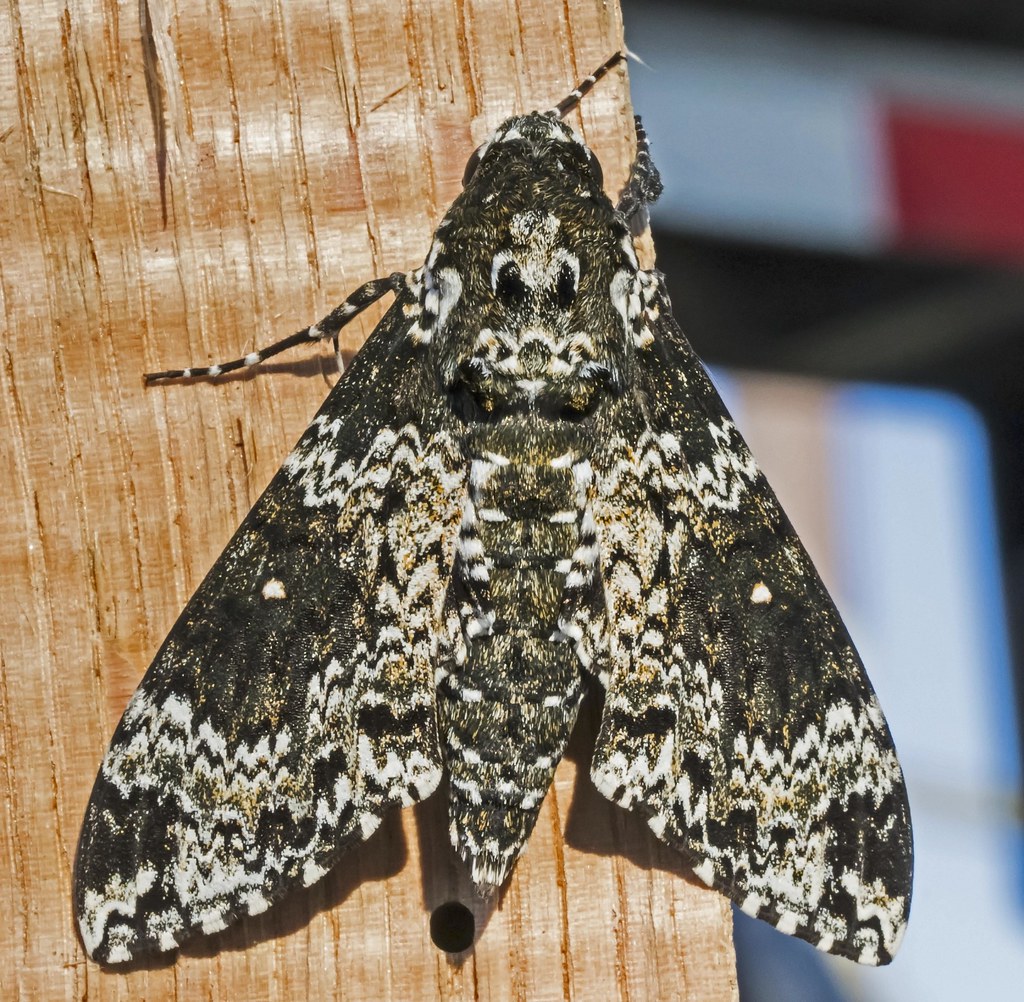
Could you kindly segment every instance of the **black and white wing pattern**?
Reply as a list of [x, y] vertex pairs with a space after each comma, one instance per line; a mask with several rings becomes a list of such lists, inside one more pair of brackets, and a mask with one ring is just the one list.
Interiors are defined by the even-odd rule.
[[345, 848], [370, 836], [389, 806], [420, 801], [434, 790], [443, 774], [434, 703], [434, 664], [444, 594], [464, 495], [465, 465], [425, 369], [415, 335], [416, 291], [407, 287], [373, 334], [186, 607], [132, 699], [113, 737], [89, 803], [77, 856], [75, 900], [83, 941], [92, 958], [111, 963], [174, 947], [196, 933], [217, 931], [239, 916], [259, 914], [292, 887], [311, 884], [326, 872]]
[[841, 618], [779, 504], [674, 319], [658, 272], [638, 272], [631, 315], [637, 344], [635, 386], [598, 469], [595, 505], [610, 630], [604, 715], [592, 765], [593, 781], [610, 800], [645, 814], [655, 835], [685, 853], [699, 878], [730, 896], [743, 910], [826, 950], [869, 964], [888, 963], [902, 938], [910, 905], [912, 857], [909, 811], [903, 777], [883, 714]]
[[319, 324], [247, 357], [200, 370], [168, 370], [152, 378], [212, 376], [261, 361], [285, 347], [334, 335], [349, 318], [390, 289], [399, 297], [189, 603], [131, 701], [103, 763], [83, 826], [76, 873], [76, 908], [86, 949], [98, 961], [121, 962], [263, 911], [288, 889], [320, 878], [345, 848], [370, 836], [388, 807], [422, 800], [448, 775], [450, 839], [483, 895], [502, 885], [526, 844], [573, 726], [587, 676], [598, 678], [607, 695], [591, 771], [596, 784], [613, 802], [644, 812], [654, 833], [683, 852], [698, 875], [751, 913], [832, 952], [877, 965], [892, 959], [910, 904], [912, 855], [906, 792], [886, 723], [840, 616], [705, 373], [674, 322], [659, 274], [640, 270], [628, 224], [661, 190], [641, 126], [633, 175], [618, 207], [607, 198], [597, 159], [560, 117], [625, 57], [617, 52], [552, 110], [508, 118], [469, 161], [462, 192], [439, 225], [422, 270], [366, 283]]

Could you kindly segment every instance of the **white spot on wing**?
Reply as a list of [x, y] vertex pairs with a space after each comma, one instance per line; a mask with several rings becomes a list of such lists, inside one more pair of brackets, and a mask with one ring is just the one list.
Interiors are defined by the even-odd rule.
[[702, 863], [694, 867], [693, 871], [698, 878], [708, 886], [713, 886], [714, 880], [714, 872], [712, 863], [710, 859], [705, 859]]
[[740, 905], [741, 910], [748, 915], [756, 918], [760, 910], [762, 902], [759, 896], [755, 892], [748, 893]]
[[791, 912], [782, 912], [776, 924], [776, 928], [781, 932], [788, 935], [792, 935], [797, 929], [799, 922], [798, 916]]

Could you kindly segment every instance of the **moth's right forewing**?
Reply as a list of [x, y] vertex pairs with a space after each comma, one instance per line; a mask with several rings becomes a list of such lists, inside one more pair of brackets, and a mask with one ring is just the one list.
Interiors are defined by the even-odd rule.
[[889, 731], [865, 671], [834, 604], [710, 381], [672, 318], [659, 276], [650, 272], [643, 282], [647, 296], [630, 418], [607, 435], [609, 459], [598, 471], [595, 516], [601, 529], [602, 567], [611, 626], [605, 711], [593, 761], [594, 780], [608, 798], [646, 814], [656, 835], [684, 852], [699, 877], [729, 895], [743, 910], [834, 953], [868, 964], [888, 963], [900, 943], [909, 911], [912, 879], [912, 840], [906, 788]]

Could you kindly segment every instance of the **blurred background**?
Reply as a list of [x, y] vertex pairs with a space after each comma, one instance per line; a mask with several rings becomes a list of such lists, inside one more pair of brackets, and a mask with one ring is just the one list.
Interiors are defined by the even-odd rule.
[[1024, 6], [1017, 0], [715, 0], [669, 4], [623, 0], [627, 43], [650, 66], [631, 69], [634, 107], [643, 115], [667, 192], [651, 213], [660, 269], [666, 272], [677, 318], [705, 361], [838, 601], [885, 708], [908, 780], [916, 837], [915, 899], [907, 937], [893, 966], [878, 972], [835, 961], [737, 913], [736, 934], [742, 1000], [986, 1000], [1024, 997], [1024, 900], [1021, 775], [1024, 608]]

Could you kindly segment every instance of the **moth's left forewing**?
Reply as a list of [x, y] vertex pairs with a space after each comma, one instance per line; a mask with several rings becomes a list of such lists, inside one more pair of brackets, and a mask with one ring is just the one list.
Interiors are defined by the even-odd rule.
[[889, 732], [867, 676], [837, 610], [702, 367], [672, 319], [660, 276], [642, 276], [646, 296], [633, 384], [596, 479], [595, 504], [610, 629], [605, 676], [608, 697], [593, 762], [593, 777], [605, 796], [646, 813], [657, 836], [685, 851], [700, 878], [729, 894], [741, 908], [821, 947], [866, 963], [888, 963], [902, 936], [910, 903], [912, 857], [910, 824], [904, 782]]
[[444, 599], [462, 507], [465, 473], [459, 437], [432, 385], [407, 312], [416, 305], [409, 291], [388, 312], [195, 593], [155, 658], [115, 732], [90, 799], [76, 860], [75, 901], [83, 941], [93, 959], [119, 963], [175, 946], [265, 909], [290, 889], [320, 880], [345, 849], [368, 838], [389, 808], [428, 797], [440, 780], [443, 766], [436, 724], [434, 678]]

